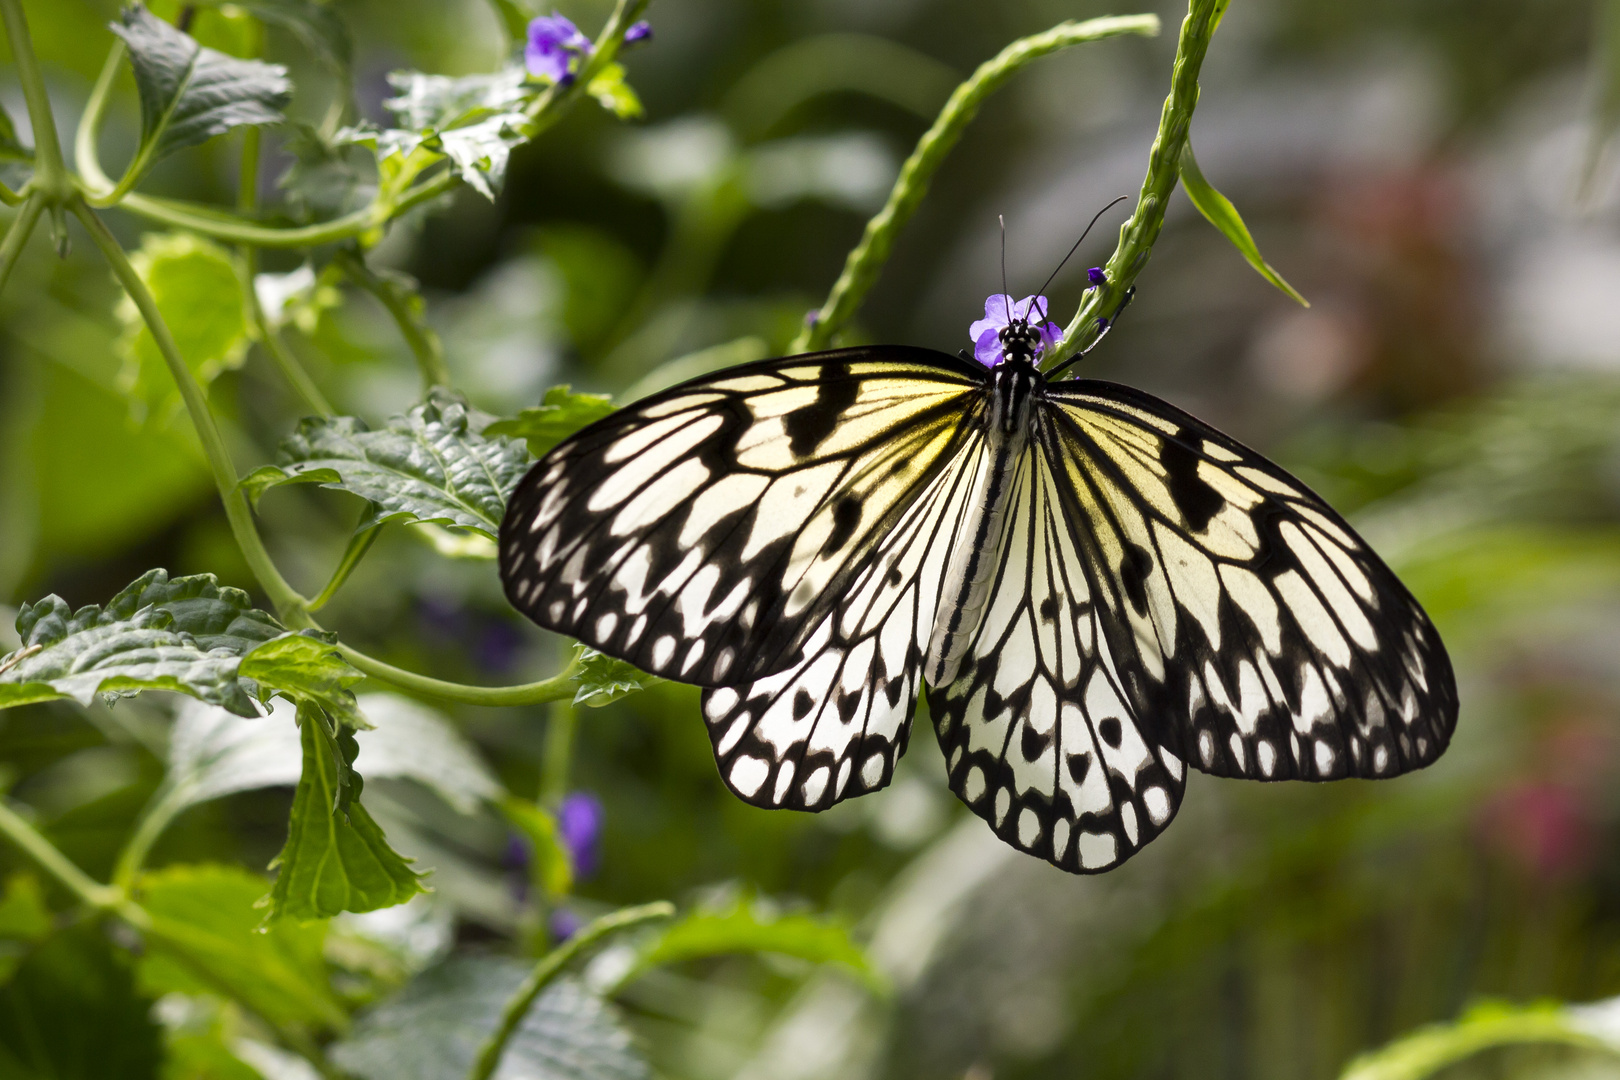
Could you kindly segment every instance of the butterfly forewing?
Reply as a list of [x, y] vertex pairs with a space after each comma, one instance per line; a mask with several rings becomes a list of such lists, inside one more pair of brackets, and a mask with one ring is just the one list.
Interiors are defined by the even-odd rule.
[[849, 583], [872, 558], [879, 542], [971, 432], [978, 376], [963, 362], [921, 349], [850, 350], [735, 367], [640, 401], [577, 434], [547, 455], [517, 487], [501, 530], [501, 573], [509, 600], [541, 625], [577, 638], [652, 673], [706, 686], [734, 685], [792, 667], [813, 630], [843, 601]]
[[1083, 522], [1097, 540], [1094, 570], [1110, 638], [1134, 704], [1143, 714], [1161, 714], [1164, 744], [1195, 766], [1211, 774], [1267, 780], [1391, 776], [1423, 766], [1443, 752], [1455, 724], [1458, 704], [1450, 662], [1429, 619], [1388, 568], [1323, 501], [1287, 472], [1194, 418], [1142, 392], [1111, 384], [1080, 380], [1048, 386], [1051, 427], [1065, 473], [1070, 518]]
[[1120, 679], [1104, 632], [1086, 531], [1076, 528], [1068, 502], [1059, 495], [1067, 470], [1052, 460], [1051, 443], [1038, 432], [1020, 463], [1000, 545], [1000, 562], [981, 624], [955, 681], [929, 692], [930, 709], [947, 761], [951, 788], [1007, 842], [1073, 872], [1099, 872], [1117, 865], [1162, 831], [1179, 806], [1186, 769], [1141, 719]]

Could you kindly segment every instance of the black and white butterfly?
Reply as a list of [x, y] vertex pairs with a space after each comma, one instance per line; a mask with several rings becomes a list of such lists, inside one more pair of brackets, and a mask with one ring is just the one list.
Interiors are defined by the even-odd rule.
[[993, 367], [919, 347], [851, 348], [763, 361], [705, 376], [637, 402], [572, 436], [540, 460], [515, 491], [500, 533], [500, 569], [509, 601], [539, 624], [666, 678], [705, 687], [701, 704], [723, 780], [755, 806], [818, 810], [888, 784], [924, 686], [954, 792], [1007, 842], [1075, 873], [1115, 867], [1163, 830], [1178, 810], [1188, 765], [1214, 775], [1264, 780], [1391, 777], [1431, 763], [1447, 746], [1458, 714], [1453, 672], [1434, 627], [1393, 573], [1319, 497], [1273, 463], [1162, 400], [1112, 382], [1048, 379], [1035, 364], [1042, 343], [1027, 319], [1013, 318], [997, 337], [1006, 357]]

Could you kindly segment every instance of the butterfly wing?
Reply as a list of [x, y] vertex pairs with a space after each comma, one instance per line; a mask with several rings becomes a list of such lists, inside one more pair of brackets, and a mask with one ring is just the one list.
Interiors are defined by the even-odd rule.
[[1118, 666], [1138, 713], [1161, 716], [1159, 738], [1181, 757], [1213, 775], [1267, 780], [1394, 776], [1430, 763], [1446, 748], [1455, 725], [1458, 701], [1449, 660], [1432, 623], [1392, 572], [1326, 503], [1278, 466], [1171, 405], [1129, 387], [1077, 379], [1048, 386], [1045, 423], [1067, 476], [1062, 486], [1069, 520], [1083, 522], [1096, 542], [1092, 578]]
[[1185, 781], [1185, 766], [1140, 718], [1123, 683], [1104, 630], [1084, 521], [1075, 521], [1061, 490], [1068, 478], [1065, 468], [1053, 460], [1054, 443], [1040, 430], [1020, 460], [999, 547], [1000, 560], [978, 630], [954, 682], [930, 690], [929, 703], [954, 792], [1007, 842], [1072, 872], [1099, 873], [1121, 862], [1162, 831], [1178, 808]]
[[847, 586], [874, 557], [882, 538], [970, 435], [984, 373], [964, 362], [928, 349], [846, 349], [729, 368], [637, 402], [562, 442], [535, 465], [511, 498], [500, 535], [500, 572], [509, 601], [536, 622], [661, 676], [706, 686], [736, 685], [782, 671], [795, 663], [806, 640], [848, 593]]
[[843, 601], [815, 627], [796, 666], [745, 686], [707, 689], [702, 707], [722, 776], [736, 794], [757, 806], [821, 811], [839, 800], [886, 787], [906, 742], [920, 684], [923, 653], [928, 644], [951, 552], [960, 544], [976, 475], [988, 466], [982, 436], [969, 438], [877, 546], [876, 556], [852, 582]]

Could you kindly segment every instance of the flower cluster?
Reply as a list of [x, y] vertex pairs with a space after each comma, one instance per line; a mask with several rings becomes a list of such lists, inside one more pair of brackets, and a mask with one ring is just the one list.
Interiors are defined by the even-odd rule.
[[[550, 16], [537, 17], [529, 23], [524, 57], [527, 70], [533, 76], [564, 85], [572, 81], [580, 65], [594, 53], [594, 44], [566, 17], [555, 12]], [[624, 45], [633, 45], [651, 37], [651, 26], [644, 20], [631, 25], [623, 36]]]
[[1006, 358], [1000, 335], [1012, 322], [1027, 321], [1039, 338], [1035, 354], [1037, 358], [1053, 348], [1062, 337], [1062, 328], [1045, 319], [1050, 309], [1049, 300], [1043, 296], [1031, 296], [1015, 302], [1008, 294], [993, 294], [986, 299], [984, 318], [971, 324], [968, 335], [974, 340], [974, 357], [987, 367], [994, 367]]

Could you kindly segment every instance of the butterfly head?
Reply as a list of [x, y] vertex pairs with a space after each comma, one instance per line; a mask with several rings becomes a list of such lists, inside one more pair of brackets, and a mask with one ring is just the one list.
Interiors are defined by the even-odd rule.
[[1050, 306], [1045, 296], [1032, 296], [1016, 301], [1008, 294], [994, 294], [986, 299], [985, 317], [971, 325], [969, 332], [975, 343], [974, 357], [988, 368], [1012, 361], [1033, 365], [1061, 339], [1062, 329], [1045, 318]]

